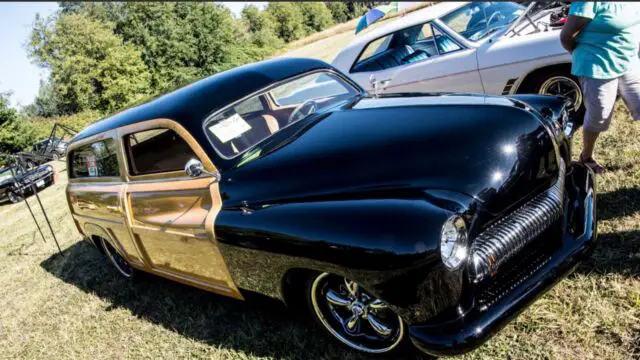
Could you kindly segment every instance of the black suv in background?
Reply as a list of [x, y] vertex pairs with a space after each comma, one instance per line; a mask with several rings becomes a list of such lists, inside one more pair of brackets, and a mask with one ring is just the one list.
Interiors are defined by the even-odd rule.
[[[28, 170], [24, 172], [19, 168], [13, 166], [0, 169], [0, 201], [8, 200], [12, 203], [16, 203], [23, 200], [23, 189], [25, 195], [33, 192], [31, 186], [33, 183], [38, 191], [47, 187], [54, 183], [54, 168], [50, 165], [42, 165]], [[12, 167], [14, 171], [12, 173]]]

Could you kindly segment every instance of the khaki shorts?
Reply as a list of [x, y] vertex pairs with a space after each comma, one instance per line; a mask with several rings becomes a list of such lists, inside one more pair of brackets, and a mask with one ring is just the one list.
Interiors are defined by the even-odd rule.
[[583, 125], [585, 130], [596, 132], [601, 132], [607, 130], [610, 124], [617, 95], [620, 94], [624, 100], [626, 105], [633, 116], [634, 120], [640, 120], [640, 68], [626, 73], [618, 78], [610, 79], [597, 79], [586, 77], [581, 77], [580, 79], [586, 111]]

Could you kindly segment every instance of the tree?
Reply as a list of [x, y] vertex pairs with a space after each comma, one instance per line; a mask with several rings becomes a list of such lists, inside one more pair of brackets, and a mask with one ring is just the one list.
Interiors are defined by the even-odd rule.
[[266, 9], [267, 13], [274, 19], [275, 25], [275, 31], [277, 36], [287, 43], [298, 39], [305, 35], [304, 18], [300, 7], [293, 3], [289, 2], [269, 2]]
[[297, 3], [301, 10], [304, 20], [305, 33], [311, 33], [321, 31], [329, 27], [334, 23], [331, 12], [323, 2], [301, 2]]
[[130, 45], [123, 44], [121, 39], [112, 33], [112, 29], [109, 25], [76, 12], [60, 14], [44, 19], [37, 16], [28, 49], [30, 56], [36, 64], [50, 69], [53, 92], [58, 104], [58, 108], [61, 113], [73, 113], [89, 109], [109, 111], [119, 108], [147, 94], [149, 90], [149, 72], [142, 60], [140, 52]]
[[337, 23], [343, 23], [351, 19], [351, 14], [348, 7], [346, 3], [342, 2], [334, 1], [328, 1], [324, 3], [331, 13], [333, 20]]
[[38, 93], [33, 103], [26, 106], [21, 111], [27, 116], [32, 116], [49, 117], [61, 115], [59, 108], [58, 100], [54, 91], [53, 85], [50, 81], [46, 81], [41, 79]]
[[[14, 153], [29, 148], [35, 141], [35, 135], [33, 128], [29, 127], [23, 119], [19, 118], [16, 110], [10, 107], [9, 102], [10, 92], [2, 92], [0, 95], [0, 153]], [[0, 164], [6, 164], [6, 157], [0, 157]]]
[[271, 16], [266, 12], [259, 9], [254, 5], [246, 5], [241, 12], [241, 20], [247, 30], [250, 34], [250, 40], [252, 44], [265, 49], [265, 52], [272, 53], [279, 49], [283, 46], [283, 41], [275, 34], [275, 24]]

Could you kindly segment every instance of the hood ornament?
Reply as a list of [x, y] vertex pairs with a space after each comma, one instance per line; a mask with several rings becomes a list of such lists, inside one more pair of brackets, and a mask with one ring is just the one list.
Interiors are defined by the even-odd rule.
[[390, 83], [392, 79], [391, 78], [379, 81], [378, 82], [374, 74], [371, 74], [369, 78], [369, 82], [371, 86], [371, 90], [369, 93], [372, 97], [373, 98], [378, 98], [381, 92], [385, 90], [386, 86]]

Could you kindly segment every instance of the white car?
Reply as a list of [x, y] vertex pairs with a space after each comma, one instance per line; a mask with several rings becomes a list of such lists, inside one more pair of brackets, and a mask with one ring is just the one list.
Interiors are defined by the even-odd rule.
[[418, 92], [470, 92], [505, 95], [519, 93], [534, 93], [565, 96], [569, 102], [570, 116], [577, 122], [581, 121], [582, 105], [582, 95], [577, 79], [570, 74], [572, 56], [562, 48], [559, 37], [561, 27], [551, 23], [559, 8], [539, 11], [533, 14], [534, 3], [526, 7], [514, 2], [443, 2], [415, 12], [357, 38], [337, 55], [332, 65], [347, 74], [362, 87], [371, 91], [373, 82], [378, 86], [387, 83], [379, 93]]

